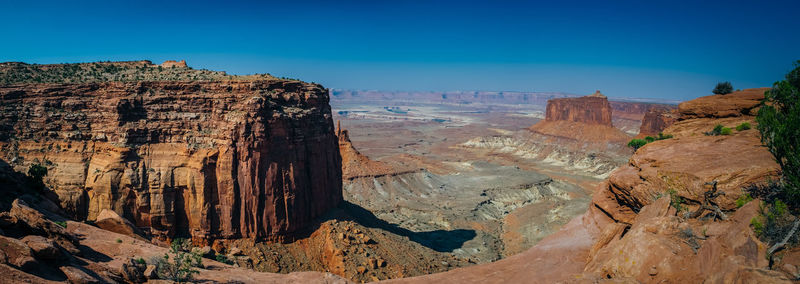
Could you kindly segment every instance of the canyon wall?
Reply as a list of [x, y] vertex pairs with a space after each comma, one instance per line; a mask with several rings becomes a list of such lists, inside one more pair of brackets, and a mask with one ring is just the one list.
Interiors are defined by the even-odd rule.
[[[42, 164], [49, 169], [44, 182], [59, 198], [62, 207], [75, 219], [94, 220], [103, 209], [111, 209], [149, 231], [155, 238], [192, 237], [197, 244], [223, 238], [279, 239], [299, 230], [342, 200], [341, 160], [333, 125], [327, 90], [318, 85], [289, 80], [281, 80], [265, 75], [256, 80], [232, 77], [233, 81], [196, 81], [99, 82], [64, 84], [45, 84], [23, 83], [0, 86], [0, 155], [19, 171], [26, 171], [31, 164]], [[188, 72], [186, 68], [167, 68], [173, 72]]]
[[675, 122], [678, 116], [676, 109], [664, 107], [651, 107], [644, 115], [640, 128], [638, 137], [650, 136], [654, 136], [661, 132]]

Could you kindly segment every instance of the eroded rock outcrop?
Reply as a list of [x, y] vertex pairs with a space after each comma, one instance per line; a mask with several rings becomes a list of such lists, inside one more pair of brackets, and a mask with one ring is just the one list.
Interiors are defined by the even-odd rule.
[[[165, 81], [110, 82], [106, 73], [86, 80], [101, 82], [39, 84], [23, 83], [0, 86], [0, 155], [19, 171], [26, 171], [31, 164], [43, 164], [50, 170], [44, 182], [59, 198], [61, 205], [73, 218], [94, 220], [103, 209], [111, 209], [162, 240], [178, 236], [190, 236], [197, 242], [204, 243], [220, 238], [278, 239], [300, 229], [341, 201], [341, 161], [331, 117], [327, 91], [318, 85], [264, 76], [232, 77], [219, 72], [195, 71], [203, 78], [229, 79], [225, 81], [172, 81], [193, 74], [191, 68], [170, 68], [163, 71], [139, 71], [155, 78], [168, 72]], [[15, 66], [34, 70], [34, 78], [74, 82], [74, 77], [60, 78], [39, 67]], [[77, 74], [90, 74], [94, 63], [75, 66]], [[108, 69], [127, 74], [127, 64]], [[65, 70], [58, 66], [49, 66], [54, 70]]]
[[661, 132], [675, 122], [678, 116], [676, 109], [665, 107], [652, 107], [644, 114], [640, 128], [638, 137], [654, 136]]

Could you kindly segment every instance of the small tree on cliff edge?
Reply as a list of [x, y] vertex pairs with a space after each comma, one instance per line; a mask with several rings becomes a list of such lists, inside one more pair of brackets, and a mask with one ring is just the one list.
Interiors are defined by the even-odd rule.
[[776, 82], [771, 89], [765, 93], [765, 98], [757, 115], [756, 119], [762, 142], [774, 156], [782, 171], [782, 190], [779, 194], [787, 205], [796, 210], [800, 208], [800, 60], [794, 63], [794, 69], [785, 76], [785, 80]]
[[711, 91], [715, 94], [722, 95], [728, 94], [733, 92], [733, 88], [731, 83], [726, 81], [727, 82], [723, 82], [717, 83], [716, 87]]

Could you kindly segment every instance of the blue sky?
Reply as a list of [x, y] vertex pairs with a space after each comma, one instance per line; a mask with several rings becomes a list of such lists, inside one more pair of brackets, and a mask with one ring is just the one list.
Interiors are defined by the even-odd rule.
[[43, 63], [148, 59], [158, 62], [169, 59], [184, 59], [193, 67], [227, 71], [234, 74], [267, 73], [317, 82], [331, 88], [395, 90], [472, 90], [552, 91], [587, 94], [599, 89], [609, 96], [676, 99], [683, 100], [708, 94], [717, 81], [730, 80], [736, 88], [769, 86], [789, 70], [793, 61], [800, 59], [800, 1], [534, 1], [207, 1], [176, 2], [166, 1], [4, 1], [0, 2], [0, 61]]

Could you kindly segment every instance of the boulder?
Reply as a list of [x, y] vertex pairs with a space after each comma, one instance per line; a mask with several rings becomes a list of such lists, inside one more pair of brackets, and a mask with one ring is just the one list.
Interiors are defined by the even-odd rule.
[[124, 278], [126, 280], [133, 283], [141, 283], [146, 281], [145, 273], [146, 269], [146, 264], [140, 263], [133, 259], [129, 259], [129, 260], [123, 263], [121, 269], [121, 274]]
[[23, 271], [30, 272], [37, 270], [39, 263], [35, 258], [32, 250], [22, 241], [10, 237], [0, 236], [0, 248], [6, 257], [7, 259], [7, 263]]
[[85, 272], [81, 269], [73, 266], [63, 266], [59, 268], [66, 276], [70, 283], [75, 284], [84, 284], [105, 283], [99, 280]]
[[22, 241], [29, 247], [30, 247], [36, 257], [43, 260], [57, 260], [63, 258], [63, 256], [60, 250], [58, 245], [53, 241], [48, 239], [41, 236], [34, 235], [30, 235], [23, 238]]
[[121, 234], [140, 239], [142, 239], [144, 234], [129, 221], [116, 213], [115, 211], [107, 209], [103, 209], [97, 217], [94, 223], [99, 228]]
[[157, 268], [156, 266], [151, 264], [152, 265], [147, 265], [145, 270], [143, 274], [147, 279], [157, 279], [158, 277], [157, 272]]

